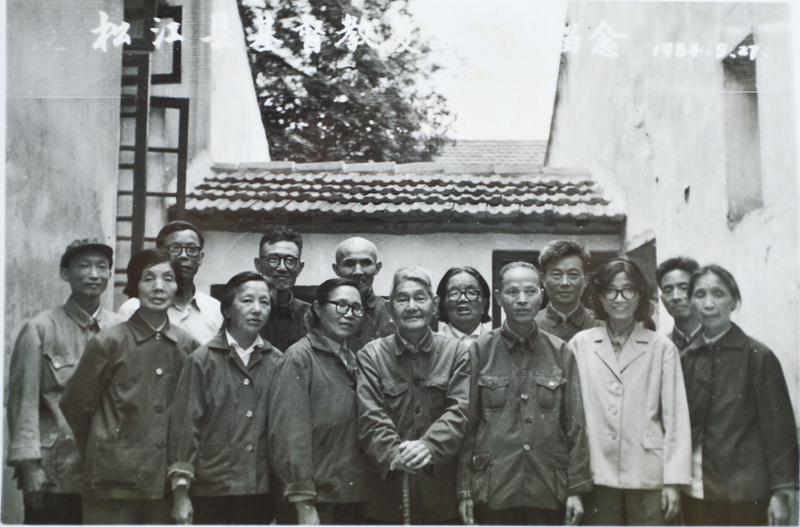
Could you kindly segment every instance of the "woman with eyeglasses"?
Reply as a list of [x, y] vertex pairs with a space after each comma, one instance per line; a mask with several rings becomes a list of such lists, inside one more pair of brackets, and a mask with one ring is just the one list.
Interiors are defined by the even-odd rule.
[[363, 523], [362, 508], [366, 495], [367, 459], [358, 444], [355, 350], [349, 348], [349, 339], [357, 333], [365, 309], [356, 283], [340, 278], [324, 281], [317, 289], [311, 312], [311, 328], [308, 334], [289, 348], [277, 373], [270, 405], [270, 435], [271, 459], [275, 460], [274, 469], [285, 490], [284, 496], [296, 508], [298, 525]]
[[680, 511], [680, 497], [677, 486], [689, 484], [691, 469], [691, 440], [688, 408], [678, 352], [670, 339], [655, 332], [650, 315], [650, 287], [638, 266], [628, 259], [618, 258], [607, 262], [595, 275], [593, 284], [597, 293], [595, 312], [604, 325], [579, 332], [569, 341], [576, 358], [581, 382], [590, 452], [590, 460], [595, 488], [587, 500], [584, 523], [600, 525], [660, 525], [672, 521]]
[[459, 338], [469, 337], [475, 338], [492, 330], [491, 319], [489, 315], [490, 295], [490, 289], [487, 282], [477, 270], [468, 266], [461, 267], [451, 267], [440, 280], [436, 292], [439, 299], [439, 316], [437, 332], [444, 335]]
[[689, 282], [689, 297], [702, 323], [702, 342], [685, 350], [682, 362], [690, 408], [693, 445], [693, 478], [688, 497], [684, 496], [684, 516], [687, 525], [790, 525], [790, 503], [798, 490], [798, 447], [794, 413], [780, 362], [771, 350], [745, 333], [729, 318], [741, 302], [740, 290], [732, 274], [718, 265], [708, 265], [695, 272]]

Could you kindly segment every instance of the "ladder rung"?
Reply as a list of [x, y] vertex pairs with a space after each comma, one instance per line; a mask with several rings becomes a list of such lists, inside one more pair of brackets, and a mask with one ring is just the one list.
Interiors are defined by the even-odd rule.
[[136, 146], [134, 145], [120, 145], [120, 150], [123, 151], [134, 151], [136, 150]]
[[152, 152], [169, 153], [173, 153], [177, 154], [181, 152], [179, 148], [165, 147], [148, 147], [148, 151]]
[[118, 167], [120, 169], [133, 169], [135, 168], [135, 164], [131, 163], [120, 163]]

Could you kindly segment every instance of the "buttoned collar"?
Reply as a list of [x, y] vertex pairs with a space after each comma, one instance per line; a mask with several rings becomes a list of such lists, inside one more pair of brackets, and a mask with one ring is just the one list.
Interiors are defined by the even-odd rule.
[[427, 353], [431, 351], [433, 340], [433, 332], [428, 327], [426, 334], [417, 346], [414, 345], [402, 337], [399, 331], [395, 332], [396, 347], [395, 352], [397, 356], [407, 353], [414, 354], [420, 351]]
[[310, 331], [307, 336], [313, 348], [333, 355], [340, 359], [348, 369], [355, 368], [355, 355], [348, 347], [346, 342], [341, 344], [323, 334], [320, 330], [315, 328]]
[[510, 350], [514, 348], [514, 346], [518, 344], [524, 347], [528, 347], [532, 348], [538, 334], [538, 326], [534, 323], [531, 331], [525, 336], [520, 335], [508, 326], [507, 321], [502, 324], [500, 334]]
[[585, 322], [587, 315], [587, 310], [580, 301], [577, 306], [569, 313], [565, 314], [556, 309], [550, 302], [545, 309], [545, 315], [554, 322], [566, 322], [568, 321], [577, 327], [582, 327]]
[[185, 306], [181, 309], [176, 305], [173, 300], [172, 307], [180, 312], [184, 311], [191, 307], [200, 312], [200, 306], [198, 300], [199, 291], [197, 287], [193, 285], [193, 294]]
[[708, 337], [703, 333], [702, 337], [705, 344], [708, 345], [715, 344], [721, 342], [731, 331], [735, 327], [732, 325], [723, 332], [713, 337]]
[[165, 323], [161, 328], [155, 329], [142, 317], [140, 313], [141, 309], [138, 309], [127, 322], [132, 331], [137, 343], [141, 343], [157, 335], [162, 335], [173, 342], [177, 342], [177, 336], [170, 322], [168, 317], [165, 317]]
[[675, 325], [673, 328], [673, 334], [678, 337], [678, 339], [684, 343], [684, 346], [694, 341], [700, 334], [702, 330], [702, 325], [700, 325], [689, 335], [687, 335], [683, 332]]
[[99, 329], [99, 318], [102, 311], [102, 307], [98, 306], [97, 310], [92, 314], [87, 313], [74, 299], [71, 295], [64, 305], [64, 309], [67, 315], [83, 329], [87, 328], [94, 323], [97, 323]]

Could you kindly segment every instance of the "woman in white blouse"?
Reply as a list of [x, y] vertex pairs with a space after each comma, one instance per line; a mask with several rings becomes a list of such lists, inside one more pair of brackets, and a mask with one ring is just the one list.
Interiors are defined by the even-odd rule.
[[490, 296], [490, 289], [487, 282], [477, 270], [468, 266], [461, 267], [451, 267], [442, 278], [437, 287], [437, 295], [439, 299], [439, 310], [438, 333], [460, 339], [466, 337], [475, 338], [492, 330], [491, 318], [489, 314]]

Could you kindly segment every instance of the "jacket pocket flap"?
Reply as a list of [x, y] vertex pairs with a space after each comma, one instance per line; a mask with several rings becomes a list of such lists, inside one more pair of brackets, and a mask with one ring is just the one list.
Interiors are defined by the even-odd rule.
[[664, 441], [663, 436], [659, 434], [648, 433], [643, 436], [643, 446], [645, 449], [654, 450], [663, 449], [663, 445]]
[[481, 375], [478, 380], [478, 385], [491, 389], [496, 389], [508, 386], [510, 382], [510, 376], [482, 375]]
[[383, 387], [383, 391], [386, 395], [393, 396], [398, 396], [404, 393], [408, 390], [408, 384], [405, 382], [398, 382], [396, 383], [384, 383]]
[[471, 462], [472, 469], [476, 471], [481, 471], [485, 469], [488, 464], [490, 460], [489, 453], [477, 453], [473, 455]]
[[46, 433], [41, 436], [40, 441], [40, 446], [44, 448], [52, 448], [55, 444], [58, 439], [59, 435], [58, 433]]
[[565, 378], [558, 376], [543, 376], [537, 375], [535, 377], [535, 381], [538, 385], [555, 391], [558, 387], [567, 382]]
[[54, 369], [57, 370], [67, 367], [75, 366], [75, 360], [68, 356], [57, 354], [50, 351], [45, 351], [44, 353], [47, 358]]
[[449, 383], [447, 377], [435, 377], [437, 378], [432, 378], [426, 381], [426, 386], [440, 389], [447, 390]]

